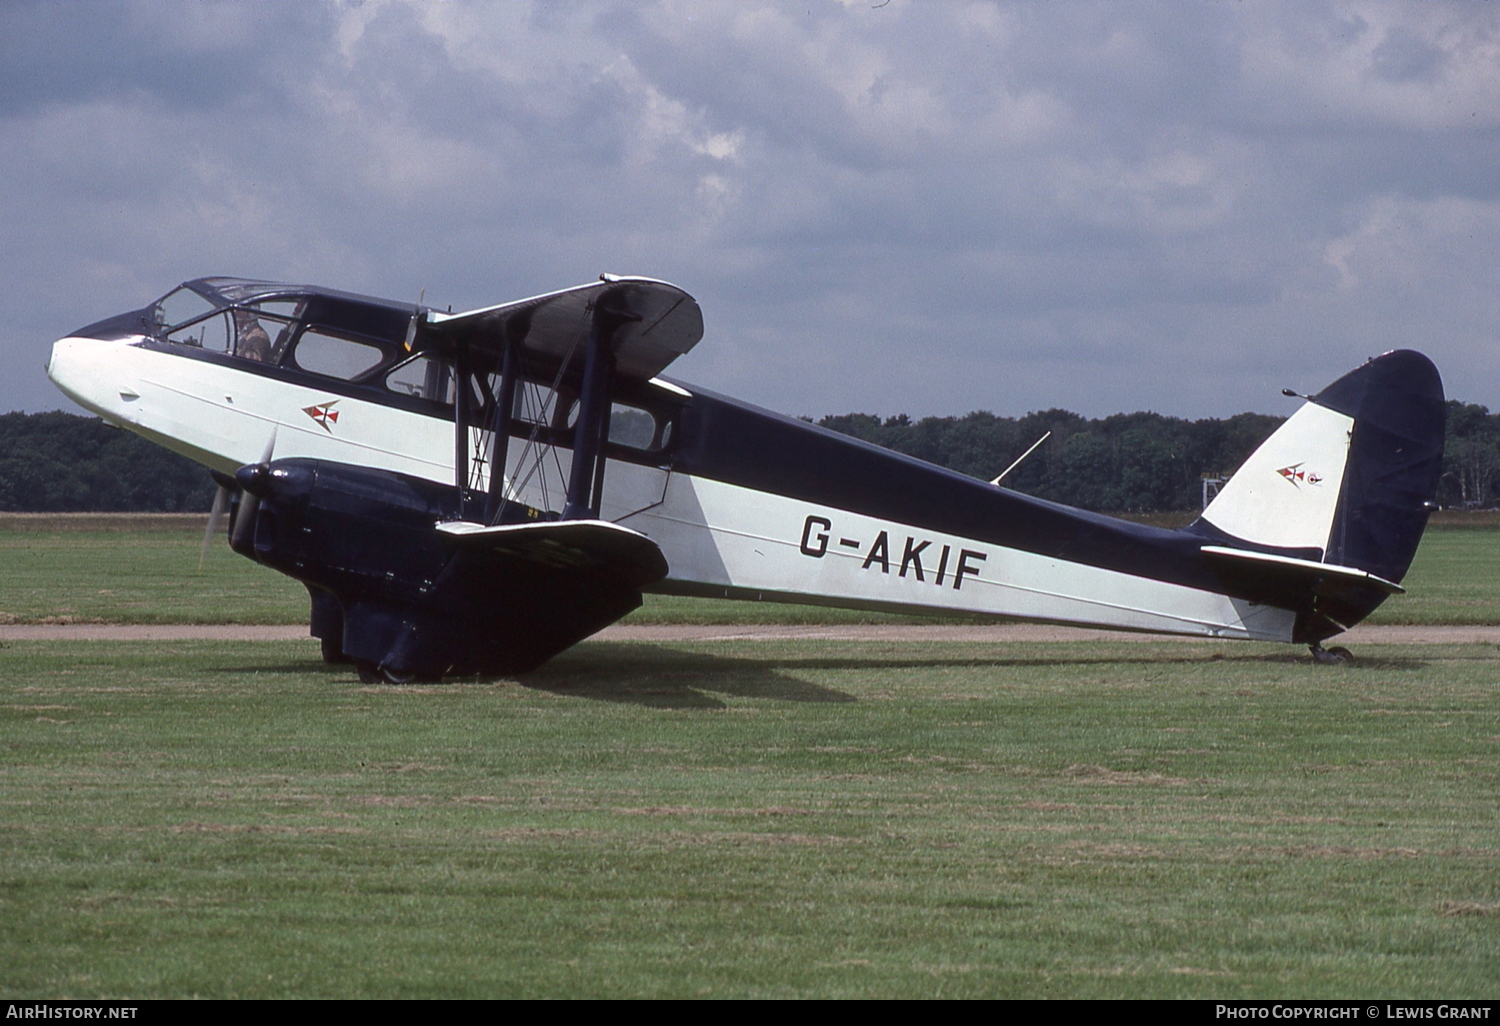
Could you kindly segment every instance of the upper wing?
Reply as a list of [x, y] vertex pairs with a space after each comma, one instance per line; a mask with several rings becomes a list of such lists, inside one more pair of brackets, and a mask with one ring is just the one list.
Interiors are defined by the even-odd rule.
[[530, 351], [563, 361], [588, 336], [591, 312], [601, 303], [625, 321], [613, 334], [617, 373], [649, 380], [698, 342], [703, 332], [702, 314], [693, 296], [668, 283], [648, 278], [604, 276], [599, 281], [492, 307], [455, 314], [428, 312], [423, 322], [421, 348], [450, 349], [460, 343], [498, 355], [509, 341]]

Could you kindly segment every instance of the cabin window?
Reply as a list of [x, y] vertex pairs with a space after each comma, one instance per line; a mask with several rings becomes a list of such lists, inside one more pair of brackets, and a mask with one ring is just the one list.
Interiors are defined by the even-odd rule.
[[[549, 444], [572, 445], [570, 440], [577, 418], [580, 406], [577, 392], [567, 387], [553, 391], [534, 381], [518, 380], [512, 410], [512, 423], [541, 429]], [[611, 444], [653, 454], [663, 451], [670, 443], [672, 436], [672, 412], [655, 411], [615, 400], [611, 405], [608, 440]], [[498, 379], [492, 379], [492, 383], [498, 391]]]
[[232, 311], [233, 339], [232, 355], [257, 362], [277, 364], [285, 350], [286, 342], [291, 333], [292, 322], [280, 317], [274, 317], [253, 308], [237, 308]]
[[289, 300], [271, 300], [252, 303], [249, 308], [266, 333], [270, 344], [269, 363], [280, 364], [284, 356], [306, 303], [305, 299]]
[[306, 303], [306, 299], [278, 299], [259, 301], [249, 304], [249, 307], [255, 311], [257, 315], [273, 317], [280, 321], [294, 321], [299, 318]]
[[444, 361], [427, 355], [419, 355], [397, 366], [385, 376], [385, 382], [387, 389], [398, 394], [414, 396], [431, 401], [452, 405], [454, 401], [454, 376], [449, 365]]
[[[658, 452], [668, 444], [671, 434], [671, 421], [664, 415], [659, 415], [641, 408], [614, 401], [611, 405], [608, 438], [610, 443], [647, 452]], [[575, 400], [569, 408], [566, 420], [567, 427], [571, 430], [575, 425], [579, 410], [579, 402]]]
[[[571, 426], [571, 418], [562, 424], [557, 413], [566, 408], [569, 401], [566, 393], [561, 390], [554, 392], [535, 382], [518, 379], [512, 411], [512, 417], [515, 422], [544, 427], [555, 427], [560, 429]], [[494, 387], [498, 390], [498, 378]]]
[[292, 356], [295, 366], [303, 370], [344, 380], [351, 380], [364, 374], [377, 367], [385, 358], [385, 350], [378, 345], [338, 335], [321, 328], [310, 328], [303, 331], [296, 341]]
[[657, 435], [657, 421], [653, 415], [644, 410], [619, 403], [612, 403], [609, 426], [609, 442], [632, 448], [650, 451], [656, 447]]

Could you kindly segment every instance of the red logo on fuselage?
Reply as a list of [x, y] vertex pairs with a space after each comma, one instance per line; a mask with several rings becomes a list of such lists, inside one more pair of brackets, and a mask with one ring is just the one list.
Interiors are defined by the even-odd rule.
[[332, 425], [337, 423], [340, 412], [333, 408], [336, 404], [337, 400], [304, 408], [303, 412], [307, 413], [312, 419], [331, 434]]

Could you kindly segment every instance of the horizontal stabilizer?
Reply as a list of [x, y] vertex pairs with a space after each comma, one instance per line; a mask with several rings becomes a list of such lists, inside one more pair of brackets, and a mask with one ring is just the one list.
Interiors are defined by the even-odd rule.
[[562, 570], [601, 570], [629, 580], [635, 588], [663, 579], [668, 572], [668, 563], [657, 544], [641, 533], [607, 521], [593, 520], [566, 520], [495, 526], [463, 521], [439, 524], [437, 530], [465, 548], [475, 548]]
[[427, 311], [421, 341], [416, 348], [446, 350], [460, 344], [498, 356], [508, 343], [557, 360], [566, 360], [588, 337], [590, 316], [601, 308], [621, 323], [612, 336], [612, 350], [618, 374], [649, 380], [690, 349], [703, 337], [703, 322], [700, 308], [692, 296], [673, 285], [650, 278], [605, 276], [602, 280], [522, 300], [456, 314]]
[[1212, 560], [1225, 562], [1253, 572], [1256, 567], [1264, 568], [1267, 574], [1294, 579], [1316, 591], [1319, 584], [1342, 584], [1363, 585], [1375, 588], [1387, 594], [1403, 594], [1405, 589], [1396, 583], [1359, 569], [1284, 556], [1219, 546], [1203, 546], [1200, 551]]

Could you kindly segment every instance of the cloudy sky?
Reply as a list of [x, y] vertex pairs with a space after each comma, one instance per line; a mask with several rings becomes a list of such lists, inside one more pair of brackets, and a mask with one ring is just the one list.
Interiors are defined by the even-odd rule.
[[1436, 359], [1452, 397], [1500, 406], [1500, 3], [1171, 2], [663, 2], [65, 3], [6, 0], [0, 11], [0, 410], [67, 408], [42, 371], [50, 341], [102, 316], [142, 305], [185, 278], [219, 274], [311, 282], [463, 310], [619, 273], [665, 277], [696, 295], [705, 310], [706, 338], [671, 374], [788, 413], [1010, 414], [1057, 406], [1094, 416], [1140, 409], [1190, 417], [1291, 410], [1279, 387], [1313, 390], [1387, 348], [1417, 347]]

